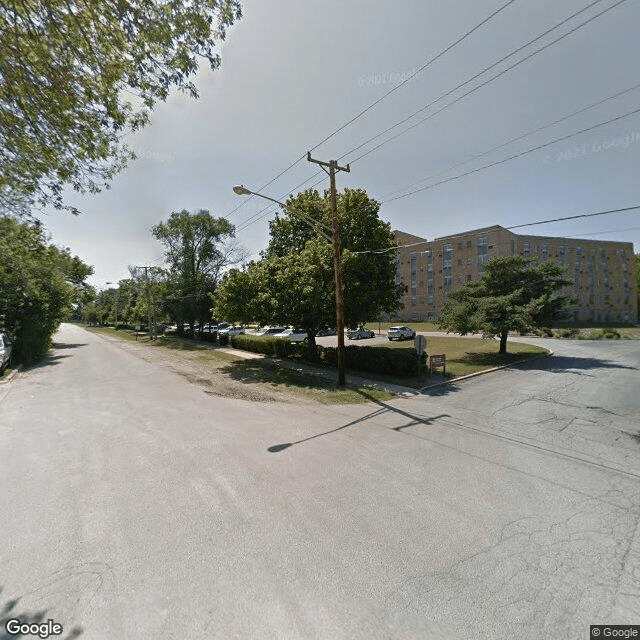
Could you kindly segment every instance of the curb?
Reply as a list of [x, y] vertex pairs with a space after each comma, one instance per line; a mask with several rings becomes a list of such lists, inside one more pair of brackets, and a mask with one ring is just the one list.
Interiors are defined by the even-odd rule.
[[517, 365], [534, 361], [553, 355], [554, 353], [550, 348], [548, 353], [530, 358], [517, 361], [507, 364], [462, 376], [449, 380], [424, 387], [417, 391], [420, 393], [429, 389], [454, 383], [483, 375], [489, 373], [508, 368]]
[[9, 374], [0, 379], [0, 384], [4, 384], [10, 382], [21, 370], [23, 366], [22, 364], [18, 364], [15, 368], [10, 371]]

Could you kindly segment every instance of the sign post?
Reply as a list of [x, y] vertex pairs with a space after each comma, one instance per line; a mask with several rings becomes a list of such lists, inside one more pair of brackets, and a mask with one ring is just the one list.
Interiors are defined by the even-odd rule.
[[440, 354], [438, 355], [434, 355], [430, 356], [430, 371], [432, 375], [434, 367], [443, 367], [443, 375], [446, 375], [446, 354]]
[[418, 380], [420, 380], [421, 369], [420, 367], [422, 356], [426, 349], [427, 344], [427, 340], [425, 336], [421, 335], [416, 335], [414, 339], [414, 345], [418, 358]]

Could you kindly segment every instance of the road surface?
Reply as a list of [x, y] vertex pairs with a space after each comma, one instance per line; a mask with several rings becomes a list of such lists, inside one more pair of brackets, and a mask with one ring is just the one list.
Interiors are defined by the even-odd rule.
[[176, 638], [461, 639], [588, 639], [590, 623], [640, 623], [640, 393], [640, 342], [547, 342], [557, 355], [408, 399], [348, 406], [251, 402], [213, 396], [166, 369], [138, 358], [112, 341], [64, 324], [52, 357], [0, 387], [0, 617], [29, 621], [50, 619], [64, 626], [62, 638], [172, 640]]

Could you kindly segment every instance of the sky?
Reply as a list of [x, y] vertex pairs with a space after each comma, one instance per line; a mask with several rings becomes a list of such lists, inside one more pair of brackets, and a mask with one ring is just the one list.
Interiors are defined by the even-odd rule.
[[[39, 216], [56, 244], [68, 248], [95, 269], [90, 283], [101, 288], [128, 276], [128, 265], [163, 265], [163, 252], [149, 230], [173, 211], [206, 209], [217, 217], [227, 217], [236, 227], [236, 239], [255, 258], [268, 242], [268, 222], [276, 210], [263, 199], [237, 196], [231, 189], [238, 184], [280, 200], [316, 184], [319, 191], [329, 187], [328, 177], [319, 171], [305, 156], [348, 163], [351, 171], [337, 173], [337, 189], [362, 188], [381, 203], [380, 217], [397, 229], [429, 239], [496, 224], [508, 226], [640, 205], [640, 112], [626, 115], [640, 108], [640, 0], [515, 0], [458, 43], [453, 44], [508, 2], [503, 0], [244, 0], [242, 17], [219, 45], [223, 65], [215, 72], [202, 65], [195, 80], [201, 96], [196, 100], [176, 92], [156, 108], [148, 127], [127, 137], [138, 158], [101, 194], [84, 196], [68, 191], [67, 202], [82, 210], [80, 217], [49, 209]], [[640, 252], [640, 209], [527, 227], [515, 232], [633, 242], [635, 253]], [[588, 5], [594, 5], [482, 74], [478, 74]], [[322, 144], [317, 145], [368, 107], [367, 111]], [[405, 124], [373, 138], [404, 119]], [[297, 163], [276, 180], [269, 182], [298, 159]]]

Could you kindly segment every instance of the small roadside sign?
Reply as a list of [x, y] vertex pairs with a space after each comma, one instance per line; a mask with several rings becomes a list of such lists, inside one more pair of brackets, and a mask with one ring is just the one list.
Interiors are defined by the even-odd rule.
[[414, 346], [416, 351], [419, 355], [423, 353], [426, 349], [427, 344], [427, 340], [425, 336], [421, 335], [416, 335], [414, 339]]
[[429, 360], [430, 366], [430, 371], [432, 374], [435, 367], [443, 367], [443, 374], [446, 374], [446, 354], [440, 354], [438, 355], [434, 355], [430, 356]]

